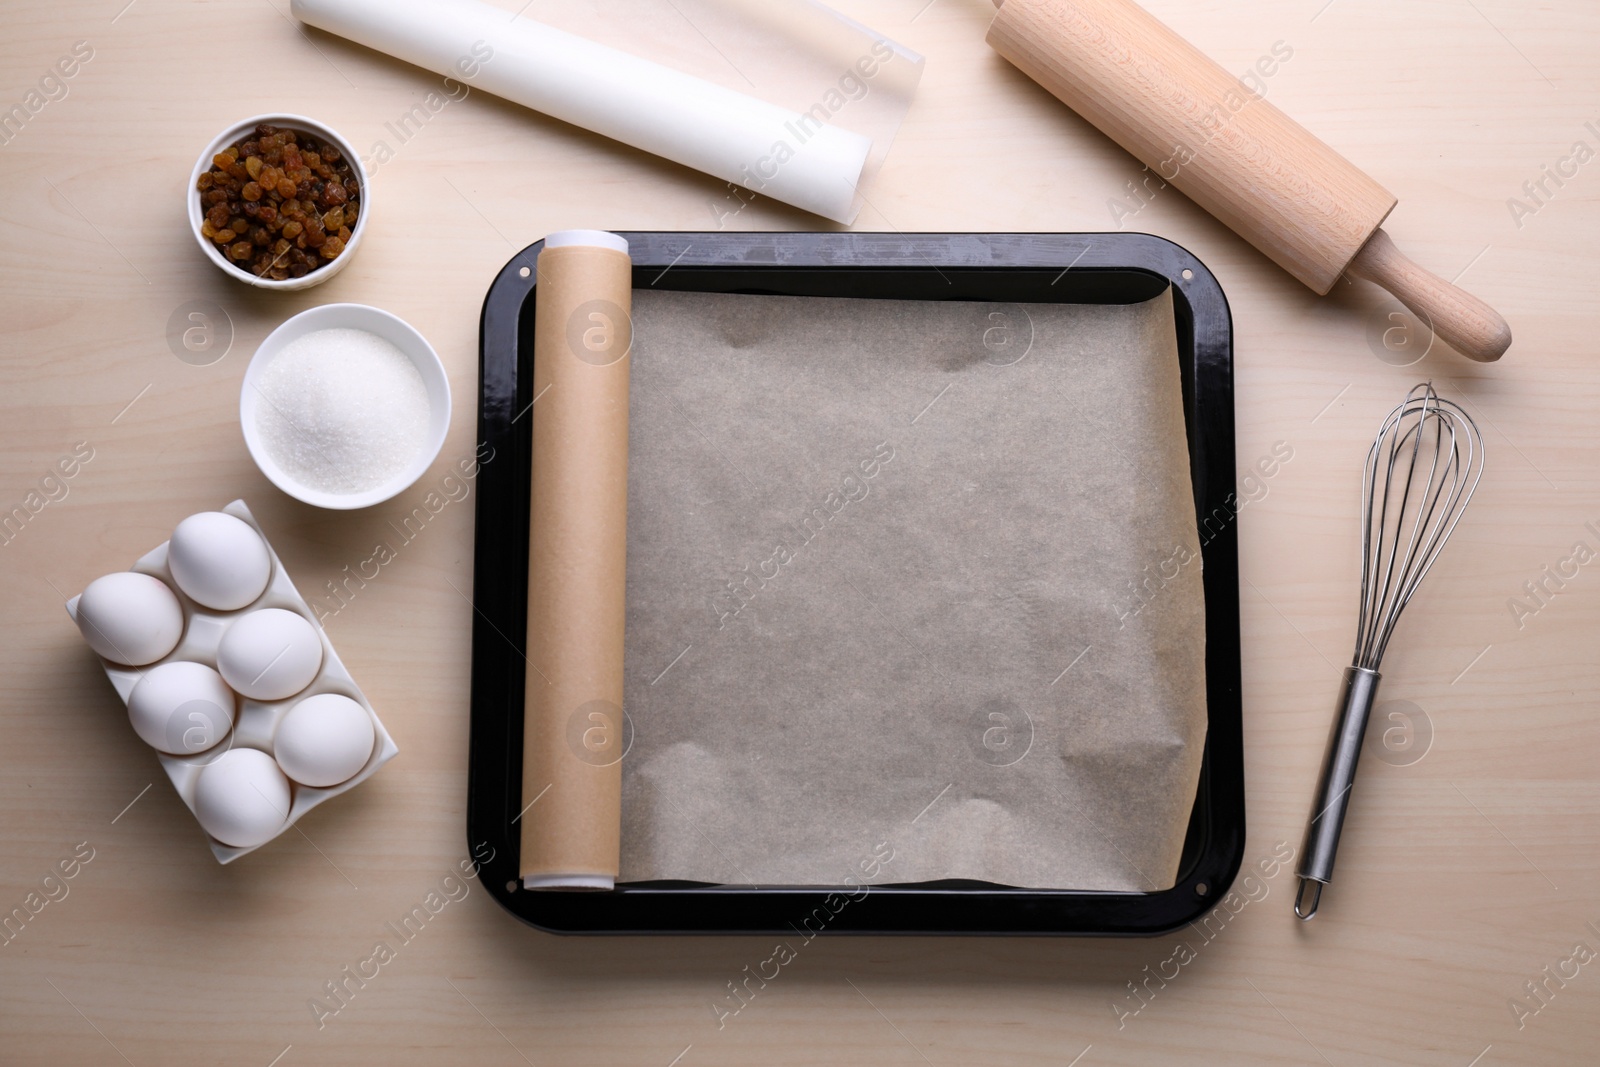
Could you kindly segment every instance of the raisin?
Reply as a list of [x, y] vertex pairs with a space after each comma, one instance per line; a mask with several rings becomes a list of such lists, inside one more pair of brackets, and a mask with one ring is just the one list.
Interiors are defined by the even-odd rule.
[[259, 276], [279, 280], [302, 277], [345, 252], [359, 217], [359, 184], [348, 159], [333, 144], [264, 123], [255, 132], [213, 156], [212, 168], [199, 175], [196, 183], [202, 211], [201, 235], [221, 247], [229, 259]]

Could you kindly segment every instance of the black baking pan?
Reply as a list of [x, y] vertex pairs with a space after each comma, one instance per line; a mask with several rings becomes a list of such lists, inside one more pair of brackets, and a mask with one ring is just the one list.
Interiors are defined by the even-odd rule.
[[492, 281], [481, 318], [479, 442], [494, 451], [477, 476], [470, 752], [467, 834], [474, 855], [493, 853], [482, 869], [482, 881], [501, 906], [523, 921], [550, 932], [599, 934], [788, 933], [821, 907], [829, 934], [1155, 935], [1194, 921], [1224, 895], [1240, 866], [1245, 838], [1240, 672], [1231, 317], [1226, 299], [1210, 270], [1184, 248], [1147, 234], [957, 234], [621, 232], [629, 244], [635, 289], [904, 299], [1115, 304], [1142, 302], [1173, 289], [1194, 502], [1201, 532], [1205, 602], [1208, 726], [1201, 772], [1176, 884], [1169, 890], [1145, 893], [1023, 889], [978, 883], [875, 886], [834, 914], [826, 888], [758, 887], [677, 882], [621, 883], [611, 892], [527, 891], [518, 886], [518, 814], [521, 809], [525, 624], [532, 420], [517, 418], [531, 404], [537, 241], [513, 257]]

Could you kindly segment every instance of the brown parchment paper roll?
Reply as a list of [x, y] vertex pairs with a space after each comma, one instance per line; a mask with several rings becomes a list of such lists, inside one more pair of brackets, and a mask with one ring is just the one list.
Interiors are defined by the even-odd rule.
[[549, 236], [537, 262], [532, 474], [530, 520], [523, 800], [520, 873], [527, 888], [610, 889], [619, 868], [621, 760], [624, 750], [623, 687], [630, 350], [631, 264], [623, 239], [598, 231], [567, 231]]

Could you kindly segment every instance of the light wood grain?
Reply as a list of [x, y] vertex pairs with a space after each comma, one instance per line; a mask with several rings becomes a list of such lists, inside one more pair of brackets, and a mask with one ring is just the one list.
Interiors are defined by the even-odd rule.
[[[1600, 563], [1586, 565], [1520, 626], [1507, 603], [1600, 526], [1596, 277], [1600, 275], [1600, 160], [1533, 202], [1523, 189], [1600, 126], [1600, 12], [1590, 3], [1148, 0], [1148, 9], [1228, 70], [1242, 71], [1281, 39], [1295, 51], [1270, 81], [1269, 98], [1400, 198], [1385, 227], [1414, 258], [1498, 306], [1517, 327], [1518, 346], [1498, 364], [1373, 352], [1369, 338], [1404, 340], [1400, 308], [1372, 287], [1340, 284], [1321, 299], [1171, 188], [1119, 221], [1190, 247], [1222, 280], [1235, 318], [1240, 475], [1282, 440], [1294, 453], [1240, 512], [1249, 865], [1299, 841], [1354, 623], [1362, 439], [1417, 379], [1465, 402], [1484, 428], [1490, 465], [1477, 498], [1388, 651], [1381, 701], [1411, 701], [1432, 723], [1432, 749], [1410, 767], [1365, 761], [1323, 914], [1304, 927], [1290, 915], [1292, 872], [1279, 872], [1209, 941], [1196, 931], [1144, 941], [818, 940], [721, 1030], [708, 1006], [773, 948], [762, 939], [568, 940], [537, 934], [508, 920], [478, 887], [448, 906], [321, 1030], [307, 1005], [467, 854], [464, 831], [472, 500], [453, 502], [326, 623], [334, 642], [402, 749], [392, 765], [245, 862], [219, 868], [61, 607], [68, 594], [162, 541], [183, 515], [246, 497], [308, 599], [360, 560], [431, 483], [370, 514], [321, 513], [283, 498], [252, 467], [236, 426], [239, 381], [252, 348], [288, 314], [327, 300], [367, 301], [404, 315], [445, 359], [459, 403], [434, 479], [473, 451], [477, 316], [490, 277], [518, 247], [560, 227], [708, 229], [719, 184], [479, 95], [451, 104], [377, 171], [368, 241], [344, 274], [309, 294], [260, 294], [230, 282], [201, 258], [185, 228], [179, 196], [198, 148], [229, 121], [272, 108], [316, 115], [365, 148], [434, 84], [429, 76], [286, 22], [282, 3], [155, 0], [74, 6], [16, 0], [2, 12], [0, 104], [14, 102], [81, 39], [95, 54], [0, 152], [1, 508], [16, 506], [80, 440], [95, 457], [1, 549], [0, 909], [15, 907], [82, 841], [95, 856], [0, 954], [0, 1061], [21, 1064], [461, 1064], [709, 1063], [1102, 1064], [1585, 1064], [1600, 1036], [1600, 962], [1585, 966], [1519, 1029], [1507, 1003], [1584, 941], [1600, 950], [1600, 723], [1597, 718]], [[1107, 231], [1142, 166], [986, 46], [989, 0], [858, 0], [841, 6], [930, 57], [918, 98], [857, 225], [876, 230]], [[232, 319], [232, 349], [209, 367], [182, 363], [167, 346], [168, 316], [195, 299], [213, 300]], [[1196, 957], [1119, 1028], [1115, 1008], [1182, 940]], [[748, 229], [817, 229], [813, 219], [761, 201], [729, 224]]]

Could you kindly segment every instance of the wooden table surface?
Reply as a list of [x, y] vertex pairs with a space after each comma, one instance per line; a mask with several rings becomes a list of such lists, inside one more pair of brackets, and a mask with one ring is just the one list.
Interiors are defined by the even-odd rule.
[[[368, 556], [378, 531], [410, 498], [351, 515], [316, 511], [276, 492], [250, 464], [236, 421], [240, 375], [257, 342], [287, 315], [329, 300], [370, 302], [400, 313], [431, 339], [448, 365], [457, 401], [451, 433], [431, 479], [474, 451], [477, 312], [490, 278], [515, 250], [557, 228], [710, 229], [717, 182], [479, 94], [452, 104], [380, 169], [370, 235], [345, 273], [306, 294], [262, 294], [223, 278], [193, 247], [178, 201], [197, 150], [225, 123], [272, 108], [315, 115], [363, 146], [431, 87], [432, 77], [291, 23], [285, 0], [9, 0], [0, 19], [0, 108], [22, 102], [63, 56], [89, 54], [0, 149], [4, 362], [0, 372], [0, 511], [29, 513], [0, 546], [0, 912], [28, 911], [0, 946], [0, 1059], [7, 1064], [667, 1064], [867, 1062], [877, 1064], [1590, 1064], [1600, 1025], [1600, 732], [1593, 693], [1600, 682], [1600, 510], [1596, 282], [1600, 272], [1600, 9], [1582, 0], [1530, 5], [1504, 0], [1147, 0], [1151, 9], [1232, 71], [1286, 46], [1269, 97], [1388, 186], [1401, 200], [1387, 228], [1415, 258], [1501, 309], [1517, 341], [1498, 365], [1420, 349], [1383, 293], [1348, 285], [1319, 300], [1171, 189], [1131, 212], [1136, 163], [986, 48], [987, 0], [861, 0], [840, 6], [929, 58], [917, 99], [856, 228], [867, 230], [1150, 231], [1184, 244], [1217, 273], [1235, 314], [1239, 472], [1280, 448], [1293, 457], [1249, 490], [1240, 518], [1249, 844], [1225, 923], [1148, 940], [845, 939], [819, 941], [720, 1028], [711, 1005], [772, 947], [761, 938], [563, 939], [525, 929], [473, 883], [321, 1026], [310, 1005], [464, 858], [472, 504], [456, 501], [325, 626], [402, 749], [394, 764], [243, 862], [220, 868], [61, 607], [94, 576], [129, 565], [187, 514], [246, 498], [304, 591]], [[1292, 918], [1293, 870], [1257, 866], [1298, 845], [1356, 607], [1356, 496], [1365, 440], [1410, 384], [1428, 377], [1481, 421], [1490, 473], [1385, 662], [1382, 737], [1364, 764], [1335, 884], [1313, 924]], [[229, 346], [180, 359], [173, 325], [196, 300], [216, 305]], [[764, 201], [729, 222], [740, 229], [809, 229], [828, 224]], [[51, 474], [77, 450], [74, 478]]]

